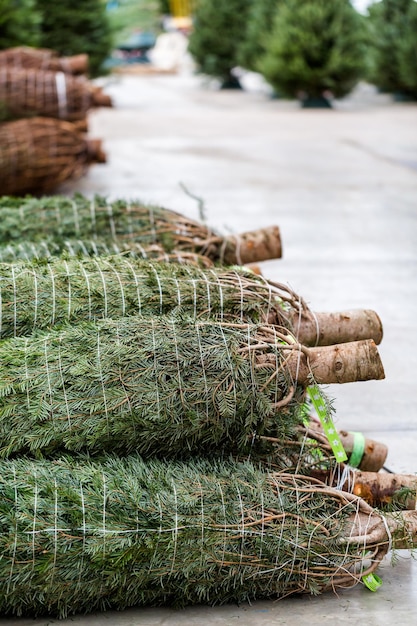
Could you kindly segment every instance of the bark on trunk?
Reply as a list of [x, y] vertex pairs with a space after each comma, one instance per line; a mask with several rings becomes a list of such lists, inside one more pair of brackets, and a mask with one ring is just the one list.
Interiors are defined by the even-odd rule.
[[[356, 471], [352, 470], [345, 482], [338, 486], [342, 491], [359, 497], [372, 507], [377, 508], [381, 508], [386, 507], [394, 503], [398, 510], [415, 510], [417, 502], [417, 476], [406, 474], [394, 474], [379, 472]], [[338, 482], [338, 476], [331, 474], [327, 471], [314, 469], [311, 473], [312, 477], [330, 486], [335, 487]]]
[[401, 511], [384, 515], [371, 509], [369, 513], [365, 511], [360, 511], [356, 514], [351, 516], [348, 524], [345, 529], [346, 535], [346, 539], [342, 541], [351, 544], [363, 544], [364, 550], [377, 545], [381, 548], [407, 549], [411, 550], [417, 548], [417, 511]]
[[295, 334], [299, 342], [308, 346], [326, 346], [365, 339], [373, 339], [377, 345], [382, 341], [383, 333], [382, 322], [375, 311], [366, 309], [353, 310], [336, 312], [318, 312], [304, 311], [298, 314], [295, 310], [292, 314], [292, 323], [295, 329]]
[[[363, 453], [357, 465], [358, 470], [365, 472], [378, 472], [384, 465], [388, 452], [388, 447], [384, 444], [380, 442], [364, 437], [363, 442]], [[348, 457], [348, 464], [355, 449], [355, 442], [356, 434], [345, 430], [338, 431], [339, 437]], [[327, 445], [328, 441], [319, 421], [309, 424], [308, 431], [309, 436]]]
[[265, 260], [282, 258], [282, 245], [281, 241], [280, 230], [278, 226], [271, 226], [257, 230], [225, 237], [221, 252], [221, 261], [228, 265], [238, 264], [241, 265], [260, 262]]
[[294, 379], [301, 384], [310, 384], [313, 376], [315, 382], [319, 384], [345, 383], [372, 380], [381, 380], [386, 377], [376, 344], [372, 339], [359, 341], [344, 343], [332, 346], [309, 348], [301, 346], [299, 350], [294, 348], [289, 351], [288, 358], [289, 369]]
[[[395, 498], [404, 509], [412, 510], [416, 510], [417, 479], [416, 475], [369, 472], [358, 471], [352, 473], [353, 485], [350, 490], [353, 494], [358, 495], [374, 507], [380, 507], [391, 504]], [[398, 493], [405, 489], [403, 498]], [[342, 489], [346, 489], [349, 485], [346, 483]]]

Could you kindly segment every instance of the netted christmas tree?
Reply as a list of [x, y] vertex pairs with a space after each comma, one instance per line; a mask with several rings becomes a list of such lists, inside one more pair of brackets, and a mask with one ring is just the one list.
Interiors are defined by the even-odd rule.
[[363, 17], [356, 11], [348, 0], [289, 0], [278, 7], [274, 20], [273, 28], [265, 43], [266, 53], [258, 62], [258, 69], [277, 91], [291, 98], [299, 98], [305, 106], [330, 106], [330, 97], [342, 97], [348, 94], [355, 86], [364, 73], [364, 63], [367, 41], [366, 30]]
[[76, 613], [148, 605], [167, 605], [179, 607], [197, 603], [218, 604], [282, 597], [297, 593], [316, 594], [368, 582], [390, 548], [412, 548], [416, 542], [416, 511], [382, 514], [357, 497], [329, 487], [312, 478], [269, 472], [248, 462], [194, 460], [189, 462], [143, 461], [137, 456], [124, 459], [110, 457], [103, 461], [65, 458], [55, 461], [30, 461], [26, 459], [0, 462], [0, 612], [4, 615], [50, 615], [62, 617]]
[[101, 88], [93, 84], [83, 76], [75, 76], [61, 72], [27, 68], [17, 69], [7, 63], [0, 75], [0, 119], [18, 119], [24, 117], [33, 117], [37, 115], [49, 118], [55, 118], [70, 121], [84, 120], [91, 109], [95, 107], [112, 106], [111, 98], [103, 92]]
[[125, 454], [134, 450], [147, 455], [183, 456], [203, 451], [208, 454], [228, 449], [246, 454], [252, 447], [254, 437], [266, 435], [284, 440], [296, 432], [297, 426], [304, 423], [302, 408], [305, 398], [305, 389], [313, 383], [325, 384], [382, 379], [384, 372], [375, 343], [369, 340], [318, 348], [307, 348], [268, 325], [209, 321], [196, 322], [193, 318], [158, 317], [130, 317], [82, 324], [33, 336], [4, 340], [0, 345], [0, 455], [40, 451], [47, 455], [62, 450], [99, 452], [105, 449]]
[[224, 264], [242, 264], [280, 257], [282, 252], [279, 227], [273, 226], [246, 233], [223, 236], [204, 224], [171, 210], [135, 201], [121, 199], [110, 202], [102, 197], [87, 198], [78, 193], [74, 197], [54, 196], [39, 198], [27, 198], [0, 197], [0, 247], [23, 241], [34, 243], [54, 242], [57, 249], [66, 249], [65, 241], [69, 239], [98, 239], [103, 243], [115, 242], [122, 247], [126, 244], [141, 244], [145, 249], [156, 244], [168, 253], [194, 253], [207, 256], [214, 261]]
[[232, 71], [238, 64], [238, 47], [247, 23], [247, 18], [250, 5], [249, 0], [231, 0], [221, 3], [211, 0], [199, 0], [195, 7], [193, 29], [190, 36], [188, 49], [198, 67], [198, 71], [209, 76], [219, 79], [223, 88], [240, 87], [239, 81]]
[[35, 48], [27, 46], [14, 46], [0, 51], [0, 63], [2, 66], [7, 65], [15, 69], [34, 69], [52, 71], [59, 71], [75, 75], [88, 73], [88, 55], [84, 54], [74, 55], [66, 57], [59, 56], [57, 52], [53, 50], [44, 48]]
[[169, 265], [164, 261], [141, 261], [118, 254], [108, 257], [51, 259], [47, 261], [5, 264], [0, 265], [0, 337], [21, 336], [56, 325], [100, 318], [134, 315], [153, 315], [182, 312], [199, 319], [210, 318], [233, 321], [274, 324], [282, 333], [291, 332], [302, 345], [327, 345], [372, 338], [378, 345], [382, 339], [382, 324], [376, 312], [362, 309], [330, 313], [312, 312], [303, 299], [286, 285], [270, 281], [242, 267], [204, 269], [189, 263], [174, 263]]
[[[81, 177], [92, 163], [103, 163], [106, 159], [100, 140], [88, 139], [70, 122], [49, 118], [35, 117], [28, 119], [21, 119], [0, 124], [0, 173], [2, 192], [6, 194], [46, 193], [54, 189], [67, 180]], [[12, 221], [16, 227], [19, 221], [18, 210], [14, 210], [15, 215]], [[8, 222], [5, 208], [0, 208], [2, 224], [5, 217]], [[19, 235], [15, 230], [15, 235], [10, 237], [11, 242]]]

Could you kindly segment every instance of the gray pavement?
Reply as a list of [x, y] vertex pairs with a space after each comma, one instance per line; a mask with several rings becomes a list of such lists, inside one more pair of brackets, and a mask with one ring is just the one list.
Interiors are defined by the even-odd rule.
[[[264, 276], [289, 284], [317, 311], [372, 308], [381, 316], [385, 335], [379, 349], [386, 373], [386, 380], [327, 387], [327, 392], [335, 401], [337, 427], [360, 431], [389, 445], [388, 467], [397, 472], [417, 473], [417, 188], [417, 104], [396, 103], [363, 84], [348, 98], [335, 104], [334, 110], [300, 110], [297, 103], [271, 99], [265, 88], [248, 79], [246, 91], [219, 91], [187, 70], [174, 75], [117, 75], [106, 78], [105, 91], [113, 96], [115, 107], [90, 113], [90, 135], [103, 139], [109, 163], [92, 167], [84, 179], [63, 186], [62, 193], [104, 194], [111, 199], [121, 197], [154, 202], [198, 218], [197, 202], [182, 187], [203, 200], [209, 224], [224, 232], [238, 232], [272, 224], [280, 225], [284, 248], [283, 259], [262, 263]], [[393, 566], [390, 555], [379, 572], [384, 584], [375, 594], [360, 586], [339, 593], [291, 598], [277, 602], [258, 602], [251, 606], [191, 607], [185, 610], [139, 609], [77, 617], [59, 622], [84, 626], [112, 625], [116, 626], [234, 624], [258, 626], [277, 624], [355, 624], [361, 620], [370, 625], [413, 624], [417, 623], [417, 565], [409, 552], [400, 552]], [[46, 626], [59, 620], [0, 619], [0, 626]]]

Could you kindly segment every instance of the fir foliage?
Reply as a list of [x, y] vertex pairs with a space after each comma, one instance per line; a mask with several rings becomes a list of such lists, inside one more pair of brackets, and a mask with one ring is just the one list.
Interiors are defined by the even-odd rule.
[[[221, 236], [207, 226], [168, 209], [143, 203], [139, 201], [117, 200], [110, 202], [98, 195], [91, 199], [76, 193], [73, 197], [55, 196], [17, 198], [12, 196], [0, 196], [0, 259], [11, 261], [14, 255], [25, 257], [24, 251], [30, 253], [30, 248], [35, 243], [35, 255], [42, 254], [42, 248], [52, 246], [55, 255], [68, 248], [66, 241], [82, 240], [87, 243], [88, 249], [95, 252], [91, 240], [99, 239], [100, 245], [117, 244], [121, 250], [125, 246], [140, 245], [146, 249], [154, 245], [159, 246], [157, 253], [161, 252], [161, 248], [168, 253], [181, 252], [205, 255], [215, 261], [226, 261], [236, 255], [236, 241], [233, 237], [227, 238]], [[23, 242], [24, 249], [21, 254], [15, 245]]]
[[40, 39], [40, 31], [41, 15], [36, 5], [36, 0], [0, 0], [0, 50], [22, 45], [31, 46], [35, 46], [39, 45]]
[[195, 7], [193, 29], [190, 36], [188, 49], [195, 61], [200, 72], [220, 80], [223, 87], [238, 86], [238, 82], [231, 72], [238, 64], [238, 47], [246, 27], [248, 13], [250, 5], [250, 0], [228, 0], [228, 2], [218, 2], [214, 0], [199, 0]]
[[58, 241], [48, 238], [33, 242], [29, 240], [21, 240], [17, 243], [13, 243], [6, 245], [0, 245], [0, 263], [14, 263], [22, 261], [41, 261], [50, 260], [56, 257], [68, 258], [73, 257], [90, 257], [119, 255], [136, 259], [151, 259], [159, 261], [185, 263], [201, 267], [210, 267], [214, 264], [207, 256], [185, 251], [181, 252], [174, 250], [168, 253], [160, 244], [143, 245], [134, 241], [125, 241], [117, 237], [111, 240], [99, 237], [92, 239], [67, 239]]
[[0, 463], [0, 614], [5, 615], [51, 615], [63, 618], [70, 614], [145, 605], [171, 605], [180, 607], [196, 603], [221, 604], [304, 592], [316, 594], [339, 584], [354, 586], [359, 579], [353, 568], [363, 568], [364, 543], [342, 543], [347, 517], [357, 512], [358, 503], [316, 482], [283, 474], [268, 474], [250, 463], [195, 460], [185, 463], [153, 460], [145, 464], [137, 455], [126, 459], [110, 457], [100, 462], [82, 458], [32, 462], [24, 458]]
[[301, 409], [304, 398], [304, 388], [294, 382], [286, 361], [288, 350], [280, 343], [273, 327], [245, 324], [231, 324], [212, 321], [197, 322], [189, 318], [158, 317], [140, 318], [132, 317], [86, 323], [33, 336], [3, 340], [0, 345], [0, 455], [4, 457], [12, 454], [38, 451], [45, 455], [63, 450], [76, 451], [89, 450], [92, 454], [107, 450], [124, 454], [135, 450], [144, 455], [187, 456], [197, 452], [211, 454], [227, 449], [245, 453], [251, 450], [254, 436], [266, 434], [284, 440], [293, 435], [303, 420]]
[[102, 65], [112, 50], [112, 37], [104, 2], [100, 0], [55, 0], [36, 0], [36, 6], [42, 14], [41, 35], [40, 46], [53, 49], [63, 56], [69, 56], [82, 53], [88, 54], [90, 75], [94, 77], [102, 73]]
[[409, 9], [407, 13], [407, 18], [402, 36], [399, 39], [399, 48], [398, 52], [399, 64], [399, 74], [404, 86], [405, 91], [413, 98], [417, 100], [417, 2], [413, 1], [410, 5]]
[[369, 20], [371, 36], [371, 68], [369, 76], [369, 80], [383, 91], [392, 93], [417, 96], [417, 86], [416, 17], [417, 8], [415, 0], [382, 0], [369, 6]]
[[238, 57], [239, 65], [251, 71], [257, 71], [257, 63], [259, 59], [265, 52], [265, 44], [266, 36], [271, 32], [274, 20], [275, 14], [282, 0], [258, 0], [255, 2], [251, 3], [248, 14], [247, 23], [244, 38], [240, 41], [238, 51]]
[[53, 326], [110, 317], [114, 318], [132, 315], [151, 315], [166, 314], [173, 311], [186, 313], [194, 318], [205, 318], [230, 319], [239, 322], [273, 322], [292, 330], [292, 324], [286, 314], [292, 300], [300, 300], [282, 285], [271, 283], [243, 268], [213, 268], [206, 270], [188, 264], [142, 261], [126, 258], [120, 254], [108, 257], [53, 259], [43, 261], [0, 265], [0, 338], [28, 335], [37, 330], [45, 330]]
[[258, 69], [277, 91], [291, 98], [320, 98], [329, 93], [336, 97], [343, 97], [351, 91], [363, 75], [367, 39], [364, 19], [352, 6], [348, 0], [287, 0], [277, 10], [272, 31], [265, 44], [266, 54], [258, 61]]

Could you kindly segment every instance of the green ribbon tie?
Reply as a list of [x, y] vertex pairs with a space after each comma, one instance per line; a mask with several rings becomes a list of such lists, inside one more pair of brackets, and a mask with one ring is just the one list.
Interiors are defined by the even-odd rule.
[[341, 441], [330, 414], [326, 406], [326, 403], [317, 385], [312, 385], [307, 388], [308, 393], [322, 425], [325, 434], [328, 440], [337, 462], [341, 463], [347, 461], [348, 458]]

